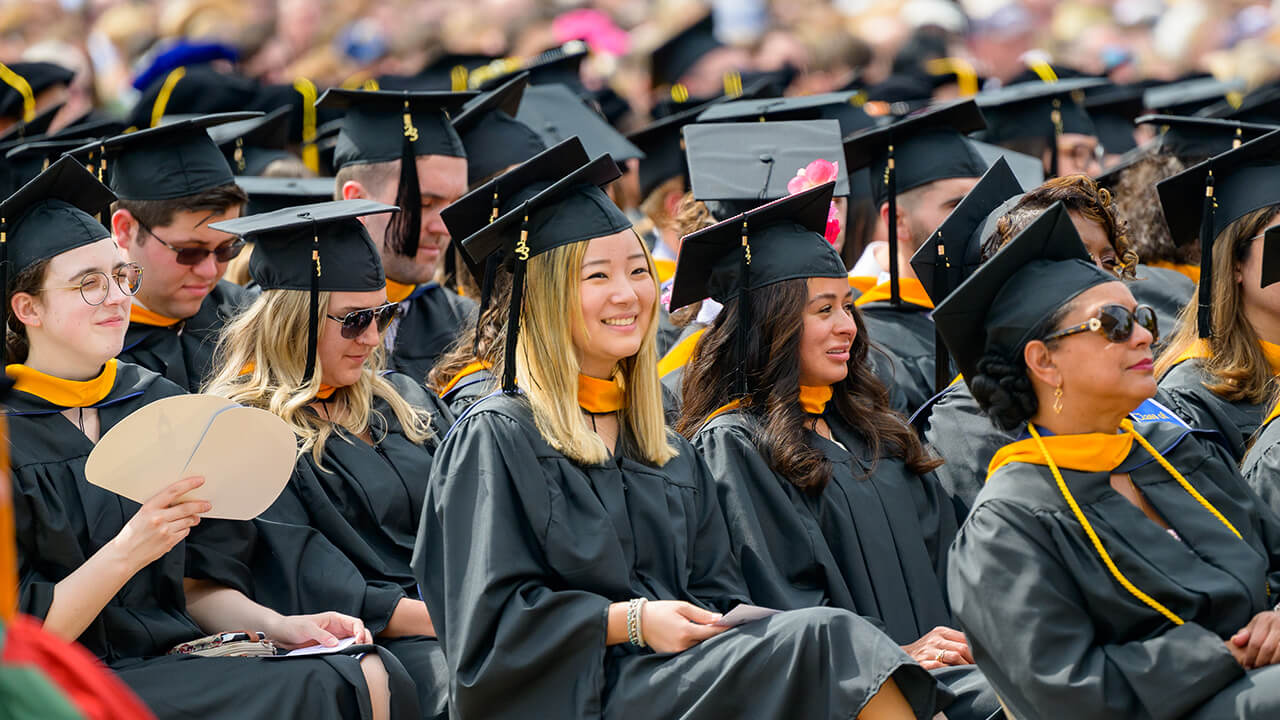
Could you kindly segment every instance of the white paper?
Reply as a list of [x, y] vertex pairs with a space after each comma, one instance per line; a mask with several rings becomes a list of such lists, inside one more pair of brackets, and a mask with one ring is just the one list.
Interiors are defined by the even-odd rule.
[[340, 640], [335, 646], [329, 647], [322, 645], [309, 646], [274, 656], [280, 658], [298, 657], [331, 654], [338, 653], [355, 644], [356, 644], [356, 636]]
[[763, 619], [782, 612], [780, 610], [745, 604], [739, 604], [712, 625], [723, 627], [733, 627]]

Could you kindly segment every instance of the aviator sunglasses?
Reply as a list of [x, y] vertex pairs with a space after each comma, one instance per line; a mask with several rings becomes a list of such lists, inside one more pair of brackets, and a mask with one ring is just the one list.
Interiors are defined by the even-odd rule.
[[199, 247], [192, 247], [182, 248], [176, 247], [158, 236], [150, 227], [135, 218], [135, 222], [148, 234], [176, 254], [176, 262], [181, 265], [193, 266], [201, 264], [211, 253], [218, 263], [226, 263], [235, 258], [241, 253], [246, 244], [242, 237], [221, 244], [212, 250]]
[[342, 324], [341, 331], [342, 337], [349, 340], [359, 337], [376, 317], [378, 333], [382, 333], [387, 329], [398, 313], [399, 303], [388, 303], [377, 307], [352, 311], [341, 317], [330, 314], [326, 317]]
[[1113, 343], [1120, 343], [1128, 341], [1132, 335], [1136, 323], [1150, 332], [1155, 343], [1159, 338], [1157, 318], [1154, 309], [1145, 305], [1139, 305], [1132, 311], [1121, 305], [1111, 304], [1101, 307], [1097, 315], [1083, 323], [1060, 330], [1045, 337], [1043, 341], [1047, 342], [1083, 332], [1097, 332]]

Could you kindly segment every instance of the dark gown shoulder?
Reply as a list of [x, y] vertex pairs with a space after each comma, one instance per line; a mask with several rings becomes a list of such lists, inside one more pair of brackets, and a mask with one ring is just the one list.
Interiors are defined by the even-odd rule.
[[998, 449], [1014, 439], [1011, 435], [996, 428], [982, 411], [965, 383], [957, 382], [935, 397], [919, 411], [913, 421], [926, 445], [945, 463], [933, 472], [945, 490], [962, 509], [970, 507], [985, 483], [989, 463]]
[[159, 327], [130, 322], [119, 358], [145, 367], [161, 374], [189, 392], [198, 392], [204, 381], [211, 375], [214, 352], [223, 325], [251, 302], [254, 295], [244, 288], [225, 280], [220, 280], [203, 302], [196, 314], [171, 327]]
[[935, 328], [927, 309], [911, 305], [895, 309], [888, 301], [869, 303], [860, 307], [868, 337], [887, 357], [872, 350], [873, 368], [880, 379], [889, 388], [893, 409], [909, 415], [935, 395]]
[[1248, 441], [1261, 425], [1267, 410], [1266, 403], [1232, 402], [1224, 399], [1206, 387], [1209, 377], [1205, 371], [1201, 360], [1192, 358], [1175, 365], [1159, 381], [1157, 398], [1194, 428], [1217, 431], [1237, 462], [1244, 457]]
[[1138, 303], [1150, 306], [1156, 313], [1159, 328], [1163, 337], [1170, 337], [1177, 326], [1178, 317], [1187, 303], [1191, 301], [1196, 285], [1187, 277], [1181, 273], [1170, 269], [1139, 264], [1136, 270], [1134, 279], [1126, 281], [1126, 285], [1130, 290]]
[[407, 375], [419, 382], [424, 382], [432, 367], [456, 339], [463, 326], [475, 315], [477, 307], [475, 302], [435, 283], [429, 283], [420, 287], [400, 304], [400, 314], [387, 338], [392, 347], [389, 362], [390, 368]]

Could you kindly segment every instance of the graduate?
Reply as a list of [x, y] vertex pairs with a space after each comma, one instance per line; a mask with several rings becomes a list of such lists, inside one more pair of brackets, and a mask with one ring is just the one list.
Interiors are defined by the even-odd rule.
[[612, 159], [603, 155], [557, 181], [522, 188], [510, 210], [463, 242], [470, 255], [484, 258], [500, 244], [513, 266], [510, 316], [495, 369], [502, 389], [474, 404], [453, 427], [436, 456], [413, 565], [449, 662], [454, 718], [721, 717], [933, 717], [936, 687], [932, 678], [877, 629], [850, 612], [820, 607], [784, 613], [732, 630], [711, 624], [746, 596], [709, 473], [687, 441], [665, 430], [654, 361], [657, 290], [651, 257], [625, 216], [599, 188], [621, 175]]
[[1243, 459], [1247, 441], [1261, 425], [1280, 365], [1280, 304], [1274, 299], [1280, 288], [1261, 286], [1264, 230], [1273, 225], [1280, 214], [1280, 131], [1276, 131], [1193, 167], [1160, 183], [1158, 187], [1167, 222], [1175, 238], [1199, 233], [1201, 249], [1201, 272], [1196, 301], [1188, 305], [1156, 365], [1161, 401], [1194, 427], [1218, 431], [1235, 460]]
[[[690, 439], [711, 470], [752, 602], [773, 608], [838, 607], [868, 618], [961, 697], [945, 709], [948, 718], [986, 718], [999, 711], [999, 703], [975, 667], [963, 634], [954, 628], [945, 591], [946, 553], [958, 525], [955, 507], [930, 472], [940, 463], [927, 454], [910, 428], [889, 408], [888, 395], [868, 363], [869, 347], [840, 256], [824, 237], [831, 184], [825, 192], [807, 192], [762, 207], [687, 237], [671, 302], [676, 305], [710, 294], [725, 305], [686, 365], [684, 402], [678, 430]], [[742, 227], [748, 227], [752, 261], [742, 265]]]
[[152, 370], [193, 393], [208, 377], [214, 347], [221, 327], [248, 299], [242, 288], [222, 278], [230, 261], [240, 254], [244, 244], [233, 236], [209, 228], [210, 223], [239, 216], [247, 199], [218, 147], [205, 129], [256, 116], [249, 113], [227, 113], [182, 120], [153, 129], [118, 135], [88, 145], [74, 153], [97, 169], [105, 168], [102, 178], [119, 198], [111, 210], [110, 225], [115, 240], [130, 261], [141, 266], [149, 279], [130, 306], [130, 322], [120, 359]]
[[978, 139], [1042, 159], [1047, 178], [1078, 174], [1094, 176], [1103, 170], [1101, 163], [1104, 151], [1097, 136], [1097, 130], [1084, 105], [1085, 91], [1103, 88], [1108, 84], [1104, 79], [1079, 77], [1047, 82], [1019, 82], [1000, 89], [978, 94], [976, 100], [986, 120], [986, 129], [978, 135]]
[[1156, 391], [1151, 348], [1159, 332], [1152, 309], [1137, 304], [1125, 284], [1091, 262], [1064, 207], [1048, 209], [947, 298], [935, 310], [938, 327], [980, 406], [996, 426], [1019, 437], [994, 456], [987, 480], [952, 547], [948, 571], [950, 598], [979, 665], [1013, 716], [1025, 720], [1059, 716], [1066, 707], [1074, 718], [1267, 718], [1280, 711], [1280, 669], [1270, 636], [1280, 628], [1273, 589], [1280, 576], [1280, 520], [1251, 492], [1220, 445], [1197, 432], [1172, 423], [1134, 423], [1125, 417]]
[[7, 374], [17, 382], [7, 402], [20, 582], [19, 610], [42, 621], [45, 630], [80, 643], [112, 669], [151, 709], [168, 714], [231, 717], [271, 714], [283, 708], [312, 718], [416, 717], [418, 703], [402, 667], [393, 655], [362, 645], [363, 659], [343, 654], [285, 660], [166, 655], [172, 648], [208, 634], [246, 629], [261, 630], [280, 647], [293, 648], [355, 636], [368, 643], [370, 636], [360, 619], [334, 612], [286, 616], [261, 606], [237, 590], [200, 577], [200, 557], [188, 554], [185, 540], [211, 508], [206, 501], [180, 499], [201, 486], [202, 478], [178, 479], [141, 506], [89, 483], [84, 476], [86, 460], [98, 439], [138, 407], [185, 391], [148, 369], [115, 359], [125, 336], [128, 301], [141, 285], [142, 269], [125, 258], [107, 230], [93, 218], [116, 198], [72, 158], [63, 159], [0, 205], [6, 239]]
[[874, 354], [877, 375], [890, 389], [898, 388], [893, 409], [909, 414], [924, 404], [935, 392], [935, 329], [928, 312], [934, 306], [909, 264], [910, 257], [977, 182], [988, 166], [964, 134], [985, 127], [983, 116], [971, 99], [947, 104], [916, 114], [886, 127], [855, 134], [845, 140], [845, 154], [849, 171], [869, 166], [872, 195], [889, 236], [888, 275], [856, 300], [867, 327], [868, 339], [885, 352]]
[[467, 162], [463, 145], [449, 121], [449, 112], [458, 110], [473, 93], [365, 91], [330, 89], [319, 99], [318, 108], [346, 109], [334, 154], [335, 196], [339, 199], [367, 199], [400, 207], [404, 210], [391, 218], [382, 213], [365, 218], [370, 235], [379, 249], [386, 275], [388, 299], [401, 307], [384, 340], [389, 352], [389, 367], [422, 382], [474, 311], [475, 303], [440, 285], [435, 279], [450, 238], [439, 211], [465, 193], [467, 186]]

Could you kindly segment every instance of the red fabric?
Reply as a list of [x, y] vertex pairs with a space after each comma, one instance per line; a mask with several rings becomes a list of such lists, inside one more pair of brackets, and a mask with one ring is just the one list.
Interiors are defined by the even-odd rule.
[[38, 667], [52, 683], [61, 689], [74, 706], [89, 720], [146, 720], [155, 718], [152, 714], [122, 681], [79, 644], [66, 642], [44, 631], [37, 621], [25, 615], [16, 615], [5, 628], [4, 648], [0, 656], [0, 662], [18, 665], [32, 665]]

